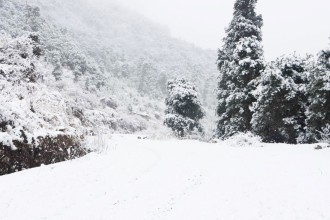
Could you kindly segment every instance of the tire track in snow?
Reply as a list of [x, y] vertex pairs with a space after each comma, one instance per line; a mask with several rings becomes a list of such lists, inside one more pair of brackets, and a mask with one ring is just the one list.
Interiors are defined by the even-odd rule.
[[171, 197], [166, 203], [163, 207], [158, 208], [154, 211], [152, 215], [152, 219], [159, 220], [157, 219], [163, 218], [167, 216], [172, 212], [175, 210], [177, 203], [184, 200], [186, 196], [187, 196], [203, 184], [203, 179], [204, 179], [202, 174], [196, 174], [198, 175], [193, 175], [188, 178], [185, 186], [181, 192], [171, 196]]

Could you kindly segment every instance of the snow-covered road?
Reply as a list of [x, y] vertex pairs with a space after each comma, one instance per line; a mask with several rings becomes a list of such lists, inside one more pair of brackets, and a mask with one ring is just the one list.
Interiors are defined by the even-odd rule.
[[227, 147], [224, 143], [210, 144], [193, 141], [162, 141], [140, 140], [135, 136], [116, 135], [111, 138], [109, 151], [102, 154], [92, 154], [77, 160], [34, 169], [6, 176], [0, 177], [0, 220], [10, 220], [69, 219], [144, 220], [178, 219], [201, 220], [260, 220], [307, 220], [330, 219], [330, 149], [316, 151], [312, 146], [267, 145], [263, 147]]

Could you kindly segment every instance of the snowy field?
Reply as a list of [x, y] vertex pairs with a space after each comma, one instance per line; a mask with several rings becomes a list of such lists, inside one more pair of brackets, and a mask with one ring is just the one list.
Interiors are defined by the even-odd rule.
[[109, 148], [104, 153], [92, 154], [77, 160], [34, 169], [6, 176], [0, 177], [0, 220], [7, 220], [72, 219], [150, 220], [172, 219], [183, 220], [187, 219], [206, 220], [255, 220], [259, 219], [270, 220], [309, 220], [330, 219], [330, 149], [314, 150], [314, 145], [299, 146], [281, 145], [264, 145], [264, 147], [234, 147], [224, 143], [210, 144], [193, 141], [164, 141], [142, 140], [134, 136], [115, 135], [109, 138]]

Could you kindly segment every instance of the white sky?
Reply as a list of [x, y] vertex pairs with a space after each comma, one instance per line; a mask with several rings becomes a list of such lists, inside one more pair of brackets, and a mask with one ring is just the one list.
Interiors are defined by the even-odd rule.
[[[316, 53], [329, 45], [330, 29], [330, 0], [259, 0], [258, 7], [259, 13], [262, 13], [264, 20], [264, 25], [263, 29], [265, 54], [267, 59], [272, 59], [286, 53], [291, 53], [295, 51], [302, 54], [309, 53]], [[224, 29], [231, 20], [233, 10], [234, 0], [121, 0], [119, 2], [144, 15], [157, 23], [168, 26], [171, 32], [172, 36], [185, 40], [203, 48], [218, 49], [221, 44], [221, 40], [225, 34]]]

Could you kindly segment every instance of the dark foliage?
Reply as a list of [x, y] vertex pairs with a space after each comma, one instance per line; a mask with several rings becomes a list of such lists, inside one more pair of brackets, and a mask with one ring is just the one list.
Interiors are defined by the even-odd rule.
[[[64, 134], [53, 137], [45, 136], [47, 137], [39, 137], [37, 141], [33, 141], [33, 144], [29, 144], [25, 141], [21, 142], [15, 140], [14, 143], [16, 150], [14, 150], [9, 147], [0, 144], [0, 175], [10, 174], [15, 172], [44, 165], [54, 164], [55, 163], [73, 159], [86, 155], [88, 151], [82, 148], [79, 141], [76, 137]], [[24, 137], [24, 132], [22, 132], [22, 136]]]
[[190, 135], [192, 131], [195, 131], [197, 133], [203, 133], [203, 129], [200, 124], [200, 123], [195, 121], [188, 118], [183, 117], [179, 115], [169, 115], [165, 120], [165, 124], [172, 129], [172, 130], [178, 137], [182, 138], [188, 135], [189, 133]]
[[228, 137], [238, 132], [244, 132], [252, 130], [250, 122], [252, 117], [252, 113], [249, 109], [255, 100], [251, 92], [255, 89], [251, 81], [258, 77], [264, 68], [263, 55], [263, 50], [260, 43], [262, 39], [261, 28], [263, 23], [261, 16], [256, 14], [255, 10], [256, 0], [237, 0], [234, 7], [234, 16], [229, 26], [226, 31], [227, 35], [223, 40], [224, 45], [218, 54], [218, 67], [220, 71], [220, 80], [218, 86], [218, 101], [217, 114], [219, 118], [217, 129], [217, 136], [223, 138]]
[[205, 115], [202, 109], [201, 104], [198, 99], [198, 93], [196, 87], [190, 83], [183, 79], [178, 80], [170, 81], [168, 83], [168, 92], [169, 94], [166, 100], [167, 109], [166, 110], [166, 118], [164, 123], [174, 131], [177, 136], [183, 137], [195, 131], [201, 133], [203, 130], [199, 122]]
[[252, 127], [254, 132], [262, 138], [264, 142], [287, 143], [295, 144], [305, 135], [306, 129], [306, 108], [308, 105], [308, 97], [306, 93], [306, 89], [308, 84], [307, 75], [308, 68], [307, 61], [294, 56], [292, 57], [285, 57], [277, 60], [269, 66], [265, 70], [257, 83], [260, 89], [256, 95], [257, 100], [254, 104], [253, 111]]
[[324, 136], [330, 136], [330, 134], [325, 134], [324, 132], [328, 133], [330, 124], [330, 61], [330, 50], [326, 51], [322, 51], [319, 56], [318, 63], [311, 74], [309, 87], [308, 88], [308, 92], [310, 105], [308, 106], [307, 117], [307, 131], [306, 138], [308, 142], [315, 142], [323, 140]]

